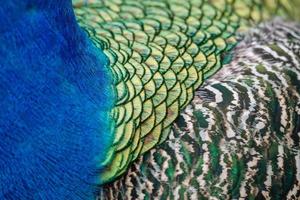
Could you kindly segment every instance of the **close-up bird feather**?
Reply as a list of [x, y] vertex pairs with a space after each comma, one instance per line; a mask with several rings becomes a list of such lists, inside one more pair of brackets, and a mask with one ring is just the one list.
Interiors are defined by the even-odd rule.
[[130, 0], [18, 0], [0, 1], [0, 199], [10, 200], [21, 199], [193, 199], [300, 199], [300, 2], [296, 0]]

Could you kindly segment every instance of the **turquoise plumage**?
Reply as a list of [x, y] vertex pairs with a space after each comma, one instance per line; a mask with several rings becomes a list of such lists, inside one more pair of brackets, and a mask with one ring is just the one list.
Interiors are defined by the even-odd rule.
[[[209, 198], [222, 199], [249, 198], [299, 198], [299, 122], [298, 118], [299, 90], [299, 25], [290, 21], [299, 19], [297, 2], [288, 0], [270, 1], [191, 0], [187, 1], [166, 0], [148, 1], [115, 0], [59, 1], [26, 0], [19, 2], [13, 0], [4, 3], [0, 10], [0, 199], [92, 199], [97, 197], [107, 199], [123, 198], [134, 199], [148, 198], [195, 199]], [[276, 16], [282, 17], [256, 27], [260, 22], [272, 20]], [[278, 177], [274, 172], [279, 171]]]

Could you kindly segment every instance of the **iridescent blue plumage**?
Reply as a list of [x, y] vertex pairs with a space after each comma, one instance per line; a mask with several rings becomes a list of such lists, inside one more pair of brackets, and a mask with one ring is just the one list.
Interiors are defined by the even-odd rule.
[[108, 61], [102, 52], [92, 46], [85, 33], [77, 26], [70, 1], [46, 0], [13, 0], [11, 1], [1, 1], [0, 14], [0, 152], [0, 199], [63, 199], [78, 199], [91, 197], [95, 184], [99, 182], [98, 172], [99, 168], [98, 164], [104, 154], [107, 144], [111, 142], [109, 112], [112, 106], [112, 93], [109, 87], [111, 78], [107, 70]]

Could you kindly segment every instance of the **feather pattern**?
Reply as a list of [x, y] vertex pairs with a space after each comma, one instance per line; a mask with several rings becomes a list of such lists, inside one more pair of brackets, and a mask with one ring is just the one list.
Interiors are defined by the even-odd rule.
[[[242, 153], [220, 159], [223, 146], [218, 147], [222, 138], [209, 139], [224, 129], [229, 142], [235, 139], [247, 143], [249, 138], [247, 124], [259, 120], [255, 128], [264, 131], [267, 120], [263, 115], [272, 111], [281, 114], [271, 119], [273, 132], [266, 132], [264, 137], [272, 139], [271, 150], [262, 155], [268, 162], [262, 164], [268, 177], [261, 176], [265, 180], [264, 191], [271, 191], [275, 169], [281, 170], [281, 178], [288, 174], [287, 185], [296, 185], [290, 195], [296, 195], [297, 184], [294, 172], [298, 172], [298, 156], [289, 152], [298, 141], [292, 129], [290, 113], [295, 101], [287, 99], [292, 90], [281, 91], [279, 86], [297, 85], [298, 70], [298, 29], [282, 25], [271, 39], [279, 43], [264, 45], [261, 32], [249, 34], [257, 40], [241, 35], [255, 25], [276, 15], [286, 18], [299, 18], [296, 1], [288, 0], [190, 0], [186, 1], [166, 0], [92, 0], [76, 1], [44, 0], [11, 0], [2, 2], [0, 9], [0, 199], [89, 199], [94, 197], [97, 186], [114, 180], [123, 174], [134, 160], [158, 145], [169, 145], [170, 150], [162, 153], [167, 159], [168, 163], [156, 164], [155, 157], [150, 158], [154, 169], [148, 169], [141, 163], [141, 173], [153, 172], [155, 176], [149, 178], [148, 182], [153, 189], [168, 180], [171, 175], [186, 174], [183, 167], [193, 162], [194, 145], [187, 143], [181, 148], [181, 143], [172, 143], [172, 136], [178, 136], [183, 142], [186, 137], [196, 144], [197, 137], [183, 136], [182, 129], [189, 128], [196, 134], [199, 127], [176, 124], [169, 143], [163, 143], [168, 137], [173, 123], [183, 109], [191, 102], [196, 91], [198, 96], [195, 101], [202, 102], [194, 108], [200, 112], [190, 114], [191, 120], [216, 131], [212, 135], [203, 133], [200, 138], [207, 142], [198, 153], [205, 152], [203, 159], [199, 159], [196, 183], [205, 188], [206, 182], [201, 180], [210, 180], [221, 171], [219, 165], [227, 166], [235, 189], [232, 196], [237, 197], [237, 190], [242, 190], [242, 196], [247, 193], [248, 187], [241, 186], [252, 182], [243, 178], [255, 173], [245, 168]], [[198, 89], [201, 84], [233, 59], [240, 60], [241, 61], [221, 72], [215, 78], [225, 77], [233, 80], [241, 72], [236, 66], [249, 66], [248, 76], [258, 76], [253, 83], [249, 80], [236, 88], [231, 84], [209, 84], [203, 89]], [[260, 106], [259, 119], [253, 118], [249, 121], [246, 114], [242, 116], [239, 129], [235, 129], [234, 124], [237, 120], [234, 105], [249, 106], [254, 110]], [[226, 108], [226, 113], [207, 117], [204, 112], [207, 101], [212, 101], [213, 109]], [[284, 174], [282, 169], [285, 165], [285, 156], [295, 158], [287, 160], [293, 168]], [[244, 55], [243, 48], [248, 48], [249, 41], [263, 42], [252, 45], [249, 56]], [[239, 103], [239, 89], [250, 91], [243, 101]], [[185, 191], [179, 184], [174, 194], [180, 197]], [[180, 164], [178, 168], [171, 167], [175, 155]], [[280, 71], [283, 64], [291, 68], [288, 72]], [[158, 176], [162, 177], [162, 182], [151, 185], [151, 180], [156, 182]], [[166, 168], [166, 174], [159, 172], [160, 167]], [[275, 156], [280, 164], [274, 168]], [[208, 190], [204, 195], [217, 194]], [[269, 100], [271, 107], [263, 108]], [[224, 100], [233, 106], [222, 105]], [[236, 149], [238, 144], [233, 143], [231, 149]], [[232, 51], [239, 42], [240, 47]], [[234, 77], [229, 72], [237, 73]], [[258, 66], [250, 64], [259, 62]], [[145, 197], [151, 193], [144, 192]], [[187, 112], [194, 110], [188, 107]], [[198, 188], [189, 187], [193, 191]], [[134, 193], [128, 196], [136, 197]], [[117, 188], [112, 187], [109, 192]]]
[[106, 157], [103, 153], [111, 142], [110, 132], [111, 122], [109, 113], [113, 105], [113, 94], [110, 90], [112, 83], [112, 78], [107, 68], [108, 61], [105, 55], [94, 46], [76, 22], [72, 7], [71, 1], [21, 0], [1, 1], [0, 12], [0, 199], [4, 200], [35, 199], [89, 199], [94, 197], [94, 192], [100, 181], [98, 173], [101, 169], [98, 164]]
[[172, 127], [172, 131], [167, 141], [156, 148], [147, 153], [131, 166], [127, 174], [119, 180], [104, 187], [102, 194], [102, 199], [143, 199], [147, 198], [170, 199], [237, 199], [241, 198], [252, 199], [299, 199], [300, 195], [300, 100], [300, 25], [277, 19], [273, 21], [263, 24], [246, 34], [233, 52], [234, 56], [231, 62], [223, 67], [217, 74], [204, 83], [202, 87], [197, 90], [194, 100], [181, 114]]
[[269, 18], [275, 14], [286, 15], [290, 10], [293, 15], [292, 1], [278, 1], [274, 3], [267, 1], [258, 2], [250, 1], [228, 1], [224, 0], [204, 1], [195, 0], [185, 1], [170, 0], [164, 1], [143, 0], [109, 1], [95, 1], [75, 2], [75, 12], [79, 23], [87, 32], [97, 47], [102, 49], [110, 61], [111, 72], [114, 78], [114, 87], [116, 95], [116, 102], [112, 114], [114, 126], [113, 142], [105, 160], [102, 164], [106, 169], [101, 174], [101, 179], [103, 183], [114, 179], [124, 173], [132, 161], [145, 152], [166, 140], [172, 124], [184, 107], [189, 104], [193, 97], [195, 91], [204, 81], [221, 68], [223, 62], [229, 62], [221, 57], [235, 46], [238, 33], [256, 23]]

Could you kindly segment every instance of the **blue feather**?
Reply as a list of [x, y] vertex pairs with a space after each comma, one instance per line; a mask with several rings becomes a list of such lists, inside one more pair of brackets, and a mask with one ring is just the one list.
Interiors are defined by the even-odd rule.
[[1, 1], [0, 14], [0, 170], [0, 199], [84, 199], [92, 197], [97, 184], [101, 180], [97, 175], [101, 167], [99, 163], [104, 159], [104, 155], [111, 140], [111, 128], [109, 112], [113, 105], [114, 96], [110, 87], [112, 79], [107, 68], [108, 60], [103, 53], [94, 47], [85, 34], [77, 25], [70, 1], [46, 0]]

